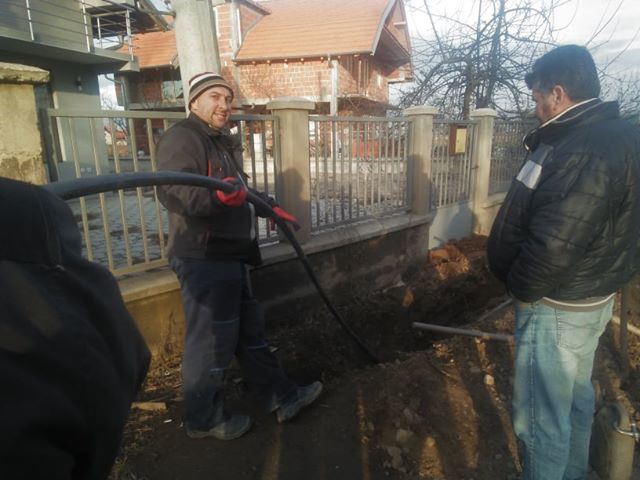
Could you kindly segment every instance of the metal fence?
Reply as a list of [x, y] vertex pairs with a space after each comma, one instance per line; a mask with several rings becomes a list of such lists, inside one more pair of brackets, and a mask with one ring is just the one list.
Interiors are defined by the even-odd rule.
[[524, 159], [525, 151], [522, 142], [524, 136], [526, 132], [533, 128], [533, 123], [527, 123], [516, 120], [496, 119], [494, 123], [491, 158], [490, 175], [489, 194], [505, 192], [508, 190], [512, 180], [518, 172]]
[[[472, 155], [475, 142], [476, 124], [469, 121], [465, 122], [435, 121], [433, 135], [432, 169], [431, 174], [432, 183], [431, 194], [431, 202], [432, 208], [442, 207], [468, 201], [471, 193], [472, 169]], [[458, 135], [458, 141], [457, 154], [455, 147], [452, 143], [452, 135]]]
[[[309, 122], [311, 231], [318, 232], [344, 224], [409, 211], [411, 202], [410, 179], [411, 171], [408, 157], [410, 120], [406, 118], [360, 118], [311, 115]], [[70, 111], [50, 109], [48, 113], [53, 151], [52, 178], [66, 179], [112, 173], [156, 171], [156, 144], [160, 135], [174, 123], [184, 118], [182, 112], [114, 111]], [[85, 254], [89, 259], [107, 265], [117, 276], [166, 265], [167, 213], [158, 200], [155, 188], [146, 187], [133, 190], [111, 192], [73, 200], [70, 204], [83, 232]], [[439, 120], [434, 122], [431, 170], [431, 205], [434, 209], [470, 201], [472, 186], [472, 162], [477, 125], [474, 121], [452, 122]], [[276, 196], [278, 182], [279, 130], [277, 117], [268, 115], [233, 115], [230, 120], [244, 148], [244, 170], [249, 176], [249, 187]], [[527, 126], [497, 120], [495, 124], [491, 169], [491, 193], [506, 190], [522, 158], [520, 138]], [[255, 222], [261, 244], [278, 242], [278, 236], [270, 230], [267, 221], [260, 219]]]
[[[175, 122], [184, 118], [184, 113], [115, 111], [83, 112], [50, 109], [48, 113], [53, 134], [56, 160], [53, 172], [63, 179], [112, 173], [156, 171], [156, 143], [160, 135]], [[167, 213], [158, 200], [155, 188], [149, 187], [126, 191], [119, 191], [89, 196], [69, 202], [83, 233], [83, 247], [86, 258], [107, 265], [115, 275], [121, 275], [149, 269], [166, 264], [166, 245], [168, 228]], [[276, 173], [274, 155], [277, 150], [277, 118], [266, 115], [235, 115], [230, 118], [244, 146], [244, 168], [249, 177], [250, 187], [272, 194], [275, 190]], [[264, 219], [258, 219], [256, 224], [260, 243], [274, 243], [279, 241]]]
[[409, 119], [403, 118], [359, 118], [311, 115], [309, 123], [311, 201], [312, 232], [327, 229], [349, 222], [407, 211], [409, 203], [407, 147]]

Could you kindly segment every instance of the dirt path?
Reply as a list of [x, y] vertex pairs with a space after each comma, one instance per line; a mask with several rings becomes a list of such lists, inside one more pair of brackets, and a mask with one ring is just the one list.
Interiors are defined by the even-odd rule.
[[[141, 400], [165, 402], [167, 410], [153, 413], [134, 410], [127, 432], [125, 450], [111, 478], [135, 480], [193, 479], [302, 480], [360, 480], [393, 479], [504, 480], [517, 479], [518, 465], [515, 440], [511, 428], [509, 409], [513, 354], [513, 346], [506, 342], [480, 340], [468, 337], [440, 337], [413, 330], [410, 323], [416, 320], [467, 326], [485, 331], [511, 333], [514, 314], [507, 308], [475, 324], [472, 320], [500, 302], [503, 291], [487, 273], [482, 257], [483, 239], [476, 239], [442, 249], [392, 289], [367, 297], [361, 295], [343, 310], [346, 316], [370, 347], [386, 361], [370, 367], [322, 312], [310, 315], [303, 321], [282, 320], [272, 339], [288, 371], [301, 384], [321, 377], [327, 389], [319, 401], [289, 424], [278, 425], [274, 417], [255, 410], [245, 397], [239, 372], [231, 373], [229, 399], [231, 409], [250, 413], [256, 422], [250, 433], [232, 442], [187, 439], [181, 424], [180, 376], [177, 362], [157, 366], [148, 379]], [[620, 399], [638, 421], [640, 404], [640, 338], [631, 336], [632, 373], [626, 381], [619, 376], [617, 338], [617, 327], [611, 326], [600, 344], [596, 373], [608, 399]]]

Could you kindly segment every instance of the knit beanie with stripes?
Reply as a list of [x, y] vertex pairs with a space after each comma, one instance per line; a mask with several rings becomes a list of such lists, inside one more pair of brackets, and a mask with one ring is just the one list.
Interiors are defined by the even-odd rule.
[[229, 90], [233, 99], [234, 93], [232, 87], [221, 75], [211, 72], [203, 72], [192, 77], [189, 81], [189, 98], [188, 103], [189, 105], [201, 94], [208, 89], [217, 86], [221, 86]]

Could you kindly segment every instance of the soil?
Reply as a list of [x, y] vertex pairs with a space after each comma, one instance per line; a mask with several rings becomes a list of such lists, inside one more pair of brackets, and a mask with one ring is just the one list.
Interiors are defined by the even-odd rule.
[[[484, 259], [485, 237], [472, 237], [430, 252], [424, 262], [409, 269], [397, 284], [379, 292], [354, 292], [351, 301], [339, 307], [341, 315], [381, 362], [373, 365], [325, 310], [310, 311], [304, 318], [278, 318], [269, 339], [290, 376], [301, 385], [320, 378], [325, 384], [325, 391], [318, 401], [289, 423], [280, 426], [273, 416], [257, 410], [246, 396], [239, 370], [231, 371], [227, 400], [230, 410], [249, 413], [255, 421], [251, 431], [239, 439], [227, 442], [212, 439], [194, 440], [186, 436], [181, 422], [180, 359], [162, 359], [153, 366], [139, 399], [139, 407], [159, 408], [153, 412], [134, 407], [125, 435], [124, 447], [111, 475], [112, 480], [214, 479], [221, 480], [375, 480], [379, 479], [402, 480], [505, 480], [518, 478], [519, 466], [516, 441], [511, 429], [510, 406], [514, 345], [507, 341], [438, 334], [412, 328], [413, 321], [508, 334], [513, 332], [513, 312], [509, 306], [493, 311], [507, 300], [503, 287], [489, 273]], [[604, 399], [621, 401], [630, 417], [640, 420], [640, 337], [629, 335], [630, 374], [622, 376], [617, 325], [611, 323], [601, 340], [594, 371]], [[638, 466], [632, 478], [640, 478]]]

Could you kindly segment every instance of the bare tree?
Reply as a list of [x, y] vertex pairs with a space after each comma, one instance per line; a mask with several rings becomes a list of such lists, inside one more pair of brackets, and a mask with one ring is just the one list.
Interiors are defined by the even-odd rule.
[[637, 73], [618, 76], [612, 76], [606, 75], [602, 83], [602, 98], [617, 100], [620, 105], [621, 115], [627, 118], [636, 124], [640, 124], [640, 77]]
[[414, 38], [414, 65], [416, 81], [413, 86], [401, 92], [400, 102], [403, 107], [428, 103], [436, 106], [446, 115], [467, 117], [472, 108], [491, 107], [504, 114], [523, 113], [529, 104], [529, 95], [522, 80], [531, 63], [552, 45], [558, 28], [554, 24], [554, 12], [568, 0], [476, 0], [464, 3], [465, 10], [445, 15], [438, 14], [433, 11], [433, 0], [408, 0], [408, 8], [427, 22], [431, 33], [429, 37]]
[[[524, 116], [531, 106], [530, 93], [524, 84], [523, 77], [536, 59], [557, 44], [557, 35], [573, 22], [579, 4], [566, 0], [467, 0], [453, 4], [460, 5], [455, 13], [450, 10], [451, 3], [446, 0], [439, 0], [450, 8], [446, 14], [437, 13], [438, 0], [405, 0], [413, 17], [422, 19], [422, 31], [430, 34], [413, 38], [415, 82], [407, 88], [400, 90], [400, 107], [427, 104], [437, 106], [446, 116], [467, 118], [471, 109], [487, 107], [496, 109], [500, 114]], [[603, 98], [615, 98], [621, 103], [623, 114], [637, 117], [640, 107], [640, 87], [637, 74], [615, 73], [612, 67], [640, 36], [640, 26], [633, 37], [599, 67], [603, 85]], [[585, 45], [595, 54], [610, 43], [615, 32], [614, 20], [618, 19], [623, 5], [630, 0], [608, 0], [604, 12], [592, 32], [585, 32]], [[562, 7], [573, 8], [574, 15], [562, 26], [555, 15]]]

